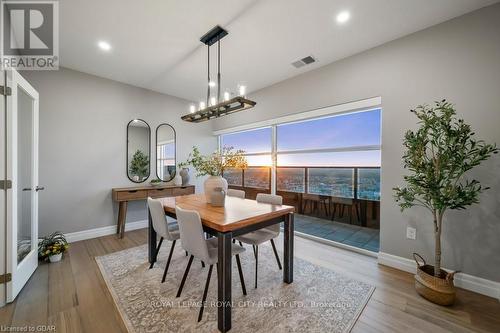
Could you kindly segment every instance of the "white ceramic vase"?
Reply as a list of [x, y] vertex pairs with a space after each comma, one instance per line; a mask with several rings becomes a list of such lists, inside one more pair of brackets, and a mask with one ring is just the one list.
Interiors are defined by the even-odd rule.
[[51, 255], [49, 256], [49, 260], [51, 263], [58, 262], [60, 261], [62, 257], [62, 253], [58, 253], [60, 254]]
[[182, 178], [178, 173], [174, 178], [174, 185], [177, 186], [181, 186], [182, 184]]
[[216, 187], [222, 188], [226, 193], [228, 188], [228, 184], [226, 180], [221, 176], [210, 176], [205, 180], [204, 185], [204, 191], [206, 199], [206, 202], [210, 204], [211, 202], [211, 194]]

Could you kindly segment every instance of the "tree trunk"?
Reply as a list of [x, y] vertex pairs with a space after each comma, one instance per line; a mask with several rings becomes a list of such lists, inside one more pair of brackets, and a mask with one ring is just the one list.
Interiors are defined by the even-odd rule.
[[435, 234], [435, 255], [434, 276], [436, 277], [440, 277], [441, 265], [441, 230], [442, 218], [442, 214], [436, 214], [436, 212], [434, 212]]

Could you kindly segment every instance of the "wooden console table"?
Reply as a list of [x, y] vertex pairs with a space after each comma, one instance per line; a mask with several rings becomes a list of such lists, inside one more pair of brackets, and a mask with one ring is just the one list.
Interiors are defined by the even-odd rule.
[[195, 194], [195, 189], [194, 185], [179, 186], [171, 185], [162, 185], [158, 186], [147, 185], [143, 186], [139, 186], [123, 188], [112, 188], [112, 194], [113, 200], [119, 203], [119, 209], [117, 225], [117, 234], [119, 234], [119, 238], [123, 238], [125, 227], [127, 209], [128, 201], [141, 200], [145, 200], [149, 197], [156, 198], [181, 196], [182, 195]]

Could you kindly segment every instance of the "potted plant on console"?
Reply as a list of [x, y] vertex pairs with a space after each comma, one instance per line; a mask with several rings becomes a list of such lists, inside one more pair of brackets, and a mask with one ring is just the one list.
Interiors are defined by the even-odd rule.
[[211, 195], [215, 188], [221, 188], [227, 191], [228, 187], [228, 182], [222, 177], [225, 169], [244, 169], [248, 166], [247, 161], [244, 155], [244, 151], [240, 150], [235, 151], [233, 147], [223, 147], [221, 151], [217, 151], [209, 155], [202, 155], [197, 147], [193, 147], [193, 150], [190, 154], [187, 161], [181, 164], [184, 166], [191, 165], [197, 172], [197, 177], [204, 176], [209, 176], [204, 183], [204, 191], [207, 203], [211, 203]]
[[[407, 186], [394, 188], [395, 194], [395, 199], [402, 211], [415, 206], [425, 207], [429, 212], [433, 222], [435, 243], [434, 266], [426, 264], [422, 257], [414, 252], [414, 257], [417, 262], [417, 273], [415, 277], [415, 286], [418, 293], [432, 302], [443, 305], [451, 305], [455, 299], [455, 290], [453, 282], [453, 277], [456, 272], [447, 272], [441, 268], [441, 239], [444, 215], [447, 210], [454, 209], [464, 209], [468, 206], [479, 202], [479, 194], [488, 188], [483, 186], [475, 179], [470, 180], [466, 178], [466, 173], [494, 154], [499, 152], [495, 144], [487, 144], [483, 141], [475, 139], [475, 134], [467, 124], [461, 119], [457, 119], [454, 106], [445, 100], [435, 103], [434, 107], [423, 105], [411, 111], [419, 120], [419, 128], [415, 131], [408, 130], [404, 137], [404, 146], [406, 150], [403, 156], [404, 167], [409, 171], [409, 175], [403, 176]], [[418, 259], [424, 262], [421, 266]]]
[[49, 259], [50, 262], [57, 262], [61, 260], [63, 254], [69, 247], [68, 243], [63, 233], [57, 231], [44, 237], [39, 240], [38, 249], [39, 258], [43, 260]]

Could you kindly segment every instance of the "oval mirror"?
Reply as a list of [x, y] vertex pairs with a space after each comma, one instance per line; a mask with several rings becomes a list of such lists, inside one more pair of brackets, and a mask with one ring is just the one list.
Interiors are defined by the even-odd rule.
[[127, 126], [127, 175], [130, 180], [136, 183], [140, 183], [146, 181], [150, 175], [150, 127], [143, 119], [134, 119], [129, 122]]
[[156, 166], [157, 176], [160, 180], [165, 181], [170, 181], [175, 177], [176, 173], [176, 134], [174, 129], [171, 125], [167, 124], [160, 124], [156, 130]]

